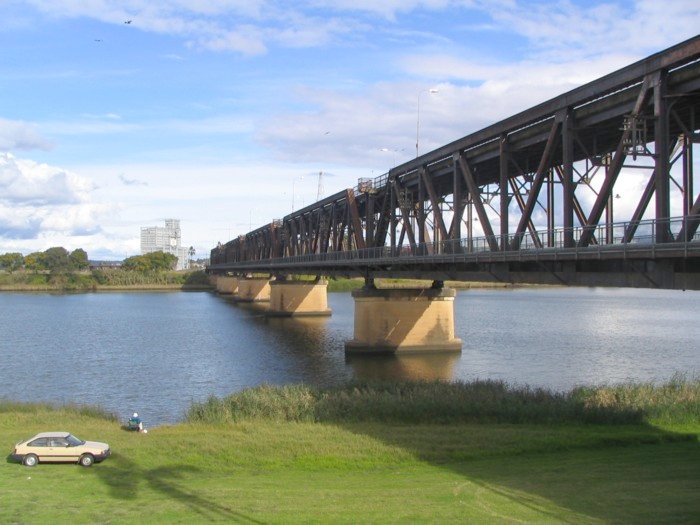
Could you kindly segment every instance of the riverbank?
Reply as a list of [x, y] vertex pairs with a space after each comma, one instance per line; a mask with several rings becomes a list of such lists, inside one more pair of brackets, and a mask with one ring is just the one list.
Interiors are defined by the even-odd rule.
[[[63, 408], [0, 402], [0, 440], [7, 447], [37, 431], [58, 428], [72, 431], [82, 438], [107, 441], [113, 449], [113, 457], [89, 469], [68, 465], [41, 465], [30, 469], [8, 461], [0, 466], [0, 490], [4, 495], [0, 515], [1, 522], [57, 522], [87, 523], [105, 520], [119, 523], [147, 518], [148, 522], [339, 523], [434, 522], [447, 523], [482, 522], [652, 523], [693, 522], [700, 513], [700, 457], [697, 382], [677, 381], [664, 386], [628, 385], [621, 390], [597, 389], [576, 394], [609, 412], [628, 413], [634, 405], [638, 420], [582, 423], [571, 420], [557, 423], [527, 420], [520, 423], [458, 420], [448, 423], [431, 421], [423, 406], [426, 399], [437, 399], [446, 393], [438, 383], [387, 386], [349, 385], [346, 390], [318, 391], [310, 397], [306, 386], [261, 387], [230, 396], [244, 413], [235, 421], [212, 423], [190, 414], [189, 422], [149, 429], [149, 434], [125, 432], [117, 419], [96, 409]], [[458, 395], [466, 406], [491, 397], [494, 388], [502, 392], [499, 413], [520, 412], [516, 398], [526, 396], [521, 406], [557, 404], [556, 396], [539, 391], [510, 390], [497, 383], [476, 383], [458, 388], [444, 400], [446, 407]], [[400, 403], [407, 413], [420, 413], [419, 422], [398, 418], [385, 422], [341, 415], [348, 399], [382, 408]], [[338, 409], [332, 419], [304, 422], [292, 414], [306, 414], [322, 398]], [[661, 407], [669, 404], [685, 407], [672, 413]], [[204, 406], [216, 406], [219, 401], [212, 397]], [[474, 400], [466, 402], [464, 392], [470, 392]]]
[[106, 269], [81, 272], [73, 272], [53, 274], [49, 273], [18, 272], [12, 273], [0, 273], [0, 292], [80, 292], [103, 291], [195, 291], [212, 289], [208, 276], [202, 271], [180, 272], [173, 271], [163, 272], [143, 272], [118, 269]]
[[[114, 270], [101, 270], [90, 273], [54, 275], [48, 274], [21, 273], [9, 274], [0, 272], [0, 292], [64, 292], [119, 291], [205, 291], [214, 289], [205, 272], [171, 272], [144, 274]], [[376, 279], [376, 285], [380, 288], [429, 288], [433, 282], [429, 280], [407, 279]], [[340, 278], [328, 280], [328, 293], [349, 292], [364, 287], [364, 278]], [[529, 285], [515, 285], [510, 283], [446, 281], [445, 285], [452, 288], [459, 289], [508, 288], [531, 286]]]

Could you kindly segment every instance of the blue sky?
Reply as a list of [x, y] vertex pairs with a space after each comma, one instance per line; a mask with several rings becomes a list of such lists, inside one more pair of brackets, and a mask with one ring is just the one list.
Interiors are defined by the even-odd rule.
[[696, 0], [581, 1], [455, 0], [313, 0], [289, 2], [278, 0], [2, 0], [0, 35], [0, 252], [43, 250], [52, 246], [83, 247], [93, 259], [120, 259], [139, 252], [139, 227], [158, 225], [166, 218], [180, 218], [184, 243], [205, 256], [214, 245], [285, 214], [316, 199], [320, 170], [326, 196], [356, 184], [358, 178], [377, 176], [415, 155], [416, 125], [420, 95], [420, 150], [425, 152], [697, 34], [700, 23], [700, 8]]

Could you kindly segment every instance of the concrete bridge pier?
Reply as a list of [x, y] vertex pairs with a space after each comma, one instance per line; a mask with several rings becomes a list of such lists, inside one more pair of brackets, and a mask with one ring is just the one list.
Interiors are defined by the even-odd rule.
[[238, 291], [239, 278], [231, 276], [220, 275], [215, 277], [215, 285], [217, 293], [224, 295], [235, 295]]
[[331, 316], [331, 310], [328, 306], [327, 297], [327, 281], [323, 280], [309, 281], [299, 281], [278, 279], [270, 283], [270, 306], [266, 315], [276, 317], [307, 316]]
[[245, 278], [238, 281], [238, 293], [236, 300], [240, 302], [265, 302], [270, 301], [270, 292], [271, 288], [269, 279], [265, 278]]
[[365, 287], [352, 293], [355, 300], [354, 331], [354, 339], [345, 343], [346, 353], [382, 353], [461, 352], [462, 341], [454, 335], [454, 300], [456, 293], [454, 289], [444, 288], [441, 281], [434, 282], [433, 287], [426, 289], [377, 289], [369, 278]]

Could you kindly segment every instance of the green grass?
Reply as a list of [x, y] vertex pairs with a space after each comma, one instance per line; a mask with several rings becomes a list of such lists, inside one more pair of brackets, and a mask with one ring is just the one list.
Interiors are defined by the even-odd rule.
[[[646, 390], [640, 416], [632, 423], [609, 419], [602, 423], [561, 422], [553, 423], [435, 422], [383, 421], [353, 417], [318, 422], [297, 420], [312, 400], [305, 386], [252, 389], [243, 397], [260, 411], [227, 423], [189, 423], [153, 428], [145, 435], [122, 430], [118, 421], [100, 409], [0, 402], [0, 440], [6, 447], [41, 430], [66, 429], [82, 437], [109, 441], [115, 454], [105, 462], [88, 469], [72, 465], [40, 465], [31, 469], [12, 462], [0, 463], [0, 523], [123, 523], [129, 521], [191, 523], [215, 522], [254, 523], [693, 523], [700, 514], [700, 419], [666, 412], [662, 423], [650, 424], [651, 407], [663, 402]], [[421, 389], [419, 384], [410, 396], [400, 388], [383, 390], [391, 399], [403, 392], [400, 402], [410, 407]], [[281, 419], [278, 409], [266, 409], [262, 398], [273, 404], [291, 405], [293, 399], [302, 406]], [[435, 385], [427, 383], [425, 396], [435, 396]], [[382, 388], [375, 385], [372, 395], [381, 397]], [[680, 388], [675, 397], [687, 395], [687, 389]], [[363, 401], [370, 398], [366, 387]]]

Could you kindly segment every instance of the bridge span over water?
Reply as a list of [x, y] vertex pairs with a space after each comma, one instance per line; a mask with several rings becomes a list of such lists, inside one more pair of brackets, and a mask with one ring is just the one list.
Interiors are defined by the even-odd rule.
[[[409, 277], [435, 280], [430, 292], [436, 301], [445, 301], [444, 280], [463, 280], [700, 289], [700, 193], [694, 172], [700, 128], [700, 35], [415, 158], [375, 179], [359, 179], [358, 184], [212, 249], [209, 272], [216, 276], [239, 276], [265, 273], [282, 283], [288, 275], [363, 276], [370, 286], [356, 296], [356, 340], [358, 320], [357, 305], [370, 297], [374, 277]], [[364, 317], [379, 315], [377, 308], [372, 308]]]

